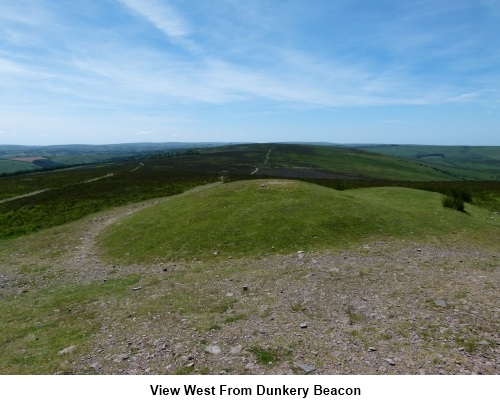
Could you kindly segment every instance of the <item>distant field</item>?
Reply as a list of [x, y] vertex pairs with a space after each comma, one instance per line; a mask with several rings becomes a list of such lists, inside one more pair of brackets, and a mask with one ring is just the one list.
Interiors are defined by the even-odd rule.
[[467, 179], [476, 180], [500, 180], [500, 147], [476, 146], [438, 146], [416, 145], [371, 145], [367, 146], [360, 146], [358, 149], [411, 160], [434, 168], [446, 173], [452, 173], [457, 176]]
[[0, 173], [14, 173], [22, 171], [36, 170], [37, 166], [31, 163], [27, 162], [13, 160], [5, 159], [0, 159]]
[[166, 143], [141, 143], [106, 145], [64, 145], [42, 146], [4, 145], [0, 145], [0, 159], [10, 159], [14, 158], [21, 161], [30, 162], [37, 160], [36, 166], [30, 166], [14, 168], [0, 165], [0, 175], [4, 174], [45, 169], [53, 169], [57, 167], [118, 161], [119, 160], [135, 159], [140, 157], [146, 158], [156, 154], [166, 154], [177, 151], [185, 151], [194, 148], [200, 148], [211, 147], [222, 145], [221, 143], [192, 143], [168, 142]]
[[47, 158], [43, 156], [27, 156], [25, 157], [17, 157], [9, 158], [9, 160], [25, 162], [33, 163], [34, 161], [41, 160], [47, 160]]

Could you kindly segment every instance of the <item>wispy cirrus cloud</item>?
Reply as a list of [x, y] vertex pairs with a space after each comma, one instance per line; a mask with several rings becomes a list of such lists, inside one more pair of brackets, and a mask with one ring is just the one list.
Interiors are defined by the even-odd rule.
[[172, 6], [168, 3], [157, 0], [117, 0], [135, 14], [146, 20], [173, 42], [192, 50], [196, 49], [195, 44], [188, 39], [191, 32], [190, 25], [184, 17]]

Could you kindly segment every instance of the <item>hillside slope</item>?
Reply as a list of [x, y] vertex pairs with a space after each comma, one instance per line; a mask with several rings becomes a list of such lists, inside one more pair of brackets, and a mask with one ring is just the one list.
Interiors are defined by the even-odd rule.
[[369, 145], [356, 147], [360, 150], [411, 160], [442, 171], [442, 172], [453, 174], [465, 179], [476, 180], [492, 180], [496, 181], [500, 180], [500, 146], [447, 146], [425, 145]]
[[295, 251], [340, 249], [371, 241], [389, 240], [393, 238], [425, 242], [440, 241], [448, 243], [479, 243], [494, 246], [500, 245], [500, 217], [476, 207], [467, 205], [467, 214], [442, 207], [440, 194], [408, 189], [387, 187], [352, 190], [343, 192], [303, 182], [283, 180], [256, 180], [225, 184], [182, 195], [140, 212], [108, 228], [102, 236], [102, 247], [109, 256], [122, 261], [153, 262], [160, 260], [188, 260], [194, 258], [255, 256], [264, 254], [283, 253], [287, 254]]

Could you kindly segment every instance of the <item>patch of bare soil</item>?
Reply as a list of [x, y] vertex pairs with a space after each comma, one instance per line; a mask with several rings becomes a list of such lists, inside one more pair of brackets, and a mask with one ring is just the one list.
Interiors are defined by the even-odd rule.
[[[68, 240], [69, 249], [57, 259], [45, 263], [57, 277], [33, 274], [29, 288], [40, 288], [52, 285], [101, 281], [127, 274], [140, 274], [140, 283], [127, 291], [124, 299], [95, 302], [101, 327], [84, 354], [66, 364], [66, 371], [82, 374], [356, 374], [499, 374], [500, 368], [500, 256], [474, 248], [462, 249], [415, 245], [402, 242], [371, 244], [347, 251], [333, 253], [301, 252], [291, 255], [272, 255], [243, 260], [219, 259], [209, 262], [157, 263], [153, 265], [120, 265], [101, 261], [95, 240], [99, 232], [112, 223], [148, 204], [140, 204], [104, 214], [89, 221], [75, 240]], [[12, 294], [22, 293], [11, 270], [12, 283], [4, 283]]]

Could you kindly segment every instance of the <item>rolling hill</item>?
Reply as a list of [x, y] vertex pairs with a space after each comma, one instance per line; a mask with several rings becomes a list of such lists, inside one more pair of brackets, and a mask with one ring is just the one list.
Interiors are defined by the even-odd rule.
[[242, 257], [279, 253], [288, 254], [298, 251], [336, 250], [374, 241], [406, 240], [426, 243], [430, 242], [489, 245], [494, 248], [500, 245], [500, 217], [491, 215], [488, 211], [467, 205], [466, 214], [442, 207], [440, 194], [402, 188], [370, 188], [346, 191], [339, 191], [308, 183], [285, 180], [254, 180], [214, 186], [183, 194], [131, 216], [111, 226], [102, 234], [101, 241], [104, 252], [115, 261], [145, 263], [159, 261], [219, 258]]
[[358, 149], [390, 156], [411, 160], [439, 170], [446, 173], [452, 173], [464, 179], [477, 180], [500, 180], [500, 147], [484, 146], [445, 146], [423, 145], [368, 145], [366, 146], [357, 146]]

